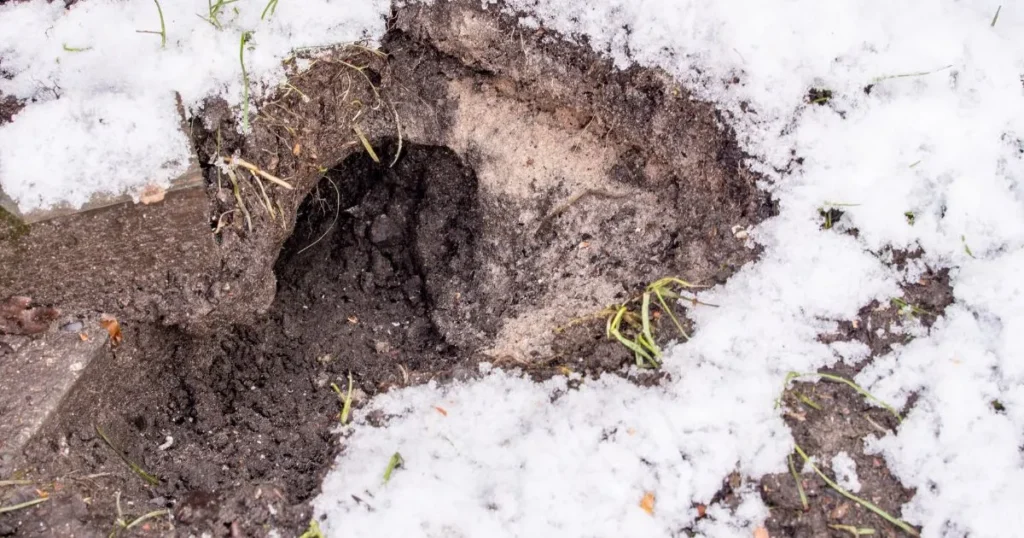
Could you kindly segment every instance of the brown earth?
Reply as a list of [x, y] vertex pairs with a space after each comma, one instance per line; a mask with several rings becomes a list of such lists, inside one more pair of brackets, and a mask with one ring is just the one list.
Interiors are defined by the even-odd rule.
[[[621, 346], [605, 339], [601, 308], [626, 301], [653, 280], [670, 274], [709, 284], [722, 282], [758, 254], [732, 231], [758, 223], [775, 211], [712, 105], [694, 100], [666, 74], [647, 69], [616, 70], [608, 60], [547, 30], [524, 30], [514, 18], [468, 0], [396, 9], [380, 51], [354, 46], [327, 51], [261, 104], [246, 138], [237, 133], [237, 112], [212, 99], [189, 128], [202, 163], [235, 153], [296, 187], [286, 191], [237, 170], [237, 197], [228, 174], [207, 165], [207, 189], [175, 193], [156, 206], [128, 206], [22, 227], [0, 224], [1, 296], [24, 293], [73, 317], [112, 313], [122, 321], [125, 342], [93, 365], [27, 449], [17, 477], [32, 484], [0, 488], [0, 506], [48, 495], [50, 502], [0, 517], [0, 536], [104, 536], [124, 521], [158, 510], [173, 511], [174, 521], [158, 515], [130, 532], [142, 535], [262, 536], [274, 529], [295, 536], [308, 524], [310, 500], [340, 447], [335, 428], [340, 404], [330, 384], [344, 388], [351, 372], [358, 401], [393, 386], [474, 376], [480, 360], [521, 367], [540, 377], [568, 368], [588, 375], [619, 370], [632, 359]], [[792, 423], [797, 441], [816, 454], [846, 449], [868, 473], [860, 478], [887, 509], [896, 510], [909, 493], [852, 447], [863, 433], [862, 403], [834, 386], [800, 387], [829, 406], [820, 416], [850, 421], [840, 443], [817, 436], [832, 427], [812, 418]], [[787, 519], [792, 507], [784, 475], [762, 481], [764, 499], [773, 507], [772, 536], [825, 536], [827, 517]], [[118, 454], [160, 480], [153, 486], [132, 470]], [[836, 509], [827, 492], [807, 486], [829, 511]], [[719, 502], [727, 503], [736, 484], [728, 483]], [[379, 159], [368, 156], [357, 127]]]

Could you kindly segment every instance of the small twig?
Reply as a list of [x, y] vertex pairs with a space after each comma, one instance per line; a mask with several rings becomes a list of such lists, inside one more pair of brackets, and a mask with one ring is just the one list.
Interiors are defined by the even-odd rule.
[[0, 514], [11, 512], [22, 509], [28, 508], [41, 503], [48, 501], [50, 499], [47, 497], [42, 497], [18, 504], [10, 506], [0, 507]]
[[0, 480], [0, 487], [12, 486], [29, 485], [35, 484], [33, 481], [25, 480]]
[[1002, 5], [998, 6], [994, 16], [991, 22], [990, 27], [994, 27], [996, 24], [1001, 10], [1001, 6]]

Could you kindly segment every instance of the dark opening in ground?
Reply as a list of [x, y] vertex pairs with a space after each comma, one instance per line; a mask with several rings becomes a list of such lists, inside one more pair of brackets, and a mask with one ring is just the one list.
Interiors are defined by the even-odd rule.
[[[47, 472], [58, 475], [104, 471], [113, 474], [75, 485], [95, 491], [93, 508], [116, 501], [109, 491], [116, 489], [135, 506], [173, 509], [179, 526], [222, 534], [236, 527], [243, 537], [265, 533], [264, 524], [299, 529], [307, 518], [305, 503], [312, 497], [339, 448], [334, 431], [342, 404], [330, 384], [345, 388], [351, 372], [358, 397], [415, 380], [412, 375], [442, 378], [476, 369], [473, 357], [448, 344], [434, 324], [433, 315], [447, 315], [435, 302], [436, 291], [472, 282], [475, 269], [474, 249], [479, 222], [475, 176], [453, 152], [442, 147], [406, 146], [394, 167], [376, 163], [365, 153], [355, 154], [327, 173], [300, 208], [294, 235], [285, 243], [277, 262], [278, 292], [270, 312], [255, 324], [208, 337], [189, 336], [177, 330], [154, 327], [127, 330], [124, 344], [115, 350], [111, 363], [96, 362], [64, 406], [59, 423], [31, 449]], [[97, 425], [131, 461], [161, 481], [149, 488], [96, 433]], [[380, 153], [390, 156], [394, 148], [383, 146]], [[54, 514], [50, 521], [69, 520]]]

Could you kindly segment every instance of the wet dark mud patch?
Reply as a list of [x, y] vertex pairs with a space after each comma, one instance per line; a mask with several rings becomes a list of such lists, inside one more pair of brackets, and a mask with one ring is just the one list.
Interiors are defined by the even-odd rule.
[[[904, 488], [890, 472], [880, 456], [865, 454], [863, 438], [869, 435], [882, 436], [898, 427], [898, 420], [884, 409], [868, 404], [863, 397], [845, 384], [820, 381], [816, 383], [794, 382], [784, 395], [785, 419], [793, 434], [794, 441], [814, 460], [814, 464], [835, 482], [836, 478], [832, 468], [832, 459], [842, 451], [856, 463], [856, 474], [861, 486], [857, 496], [874, 504], [899, 519], [901, 507], [911, 499], [914, 492]], [[793, 453], [793, 464], [808, 500], [807, 509], [803, 507], [795, 477], [788, 472], [765, 476], [760, 482], [761, 497], [771, 510], [766, 526], [771, 536], [801, 537], [844, 536], [850, 533], [834, 527], [844, 525], [864, 529], [874, 529], [874, 536], [891, 537], [905, 536], [904, 532], [831, 488], [808, 468], [803, 474], [804, 462], [798, 454]], [[840, 367], [829, 372], [849, 378], [854, 374], [851, 367]]]
[[[254, 536], [278, 526], [292, 532], [304, 525], [308, 502], [339, 448], [334, 432], [341, 404], [330, 384], [346, 387], [351, 372], [360, 400], [390, 386], [414, 382], [410, 375], [427, 373], [436, 378], [464, 377], [475, 371], [476, 355], [450, 345], [431, 320], [452, 315], [450, 306], [435, 303], [448, 288], [466, 289], [473, 277], [475, 232], [479, 229], [475, 177], [449, 149], [409, 146], [394, 168], [379, 165], [364, 154], [355, 155], [328, 172], [298, 213], [301, 221], [277, 260], [278, 292], [269, 314], [255, 324], [212, 336], [192, 336], [177, 330], [152, 327], [126, 330], [124, 345], [116, 349], [111, 363], [95, 364], [61, 409], [60, 418], [30, 449], [37, 464], [26, 476], [63, 477], [61, 490], [88, 494], [92, 504], [74, 520], [80, 525], [113, 524], [94, 514], [112, 514], [113, 491], [122, 491], [124, 504], [173, 510], [183, 535], [196, 531]], [[95, 432], [98, 425], [128, 459], [162, 480], [149, 488]], [[39, 521], [62, 520], [63, 502], [36, 508]], [[108, 473], [79, 484], [75, 477]], [[225, 287], [222, 293], [246, 293]]]
[[[795, 442], [816, 459], [816, 465], [835, 481], [831, 458], [842, 452], [854, 460], [861, 488], [857, 495], [898, 518], [901, 507], [913, 497], [915, 491], [904, 488], [888, 469], [880, 456], [866, 453], [863, 439], [869, 436], [881, 437], [899, 430], [899, 421], [887, 410], [870, 404], [848, 385], [822, 380], [815, 383], [795, 382], [784, 394], [785, 419], [793, 434]], [[864, 344], [869, 351], [868, 358], [847, 363], [839, 363], [821, 372], [852, 379], [874, 358], [883, 356], [928, 330], [953, 301], [948, 269], [921, 267], [916, 279], [902, 285], [902, 296], [884, 305], [874, 301], [860, 310], [856, 319], [839, 323], [836, 331], [819, 338], [824, 343], [857, 341]], [[789, 472], [766, 476], [760, 482], [762, 498], [772, 509], [766, 526], [772, 536], [847, 536], [850, 532], [834, 528], [837, 524], [875, 530], [875, 536], [905, 536], [901, 530], [841, 495], [812, 473], [798, 474], [808, 498], [808, 509], [803, 508], [794, 477]], [[902, 272], [920, 257], [921, 252], [892, 252], [891, 265]], [[795, 452], [792, 456], [798, 473], [804, 467], [801, 459]], [[904, 415], [915, 404], [912, 396], [904, 409], [896, 410]]]

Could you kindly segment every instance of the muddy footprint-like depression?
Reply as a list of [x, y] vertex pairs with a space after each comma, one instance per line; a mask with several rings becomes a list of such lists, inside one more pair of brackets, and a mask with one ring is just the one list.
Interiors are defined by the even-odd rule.
[[[195, 204], [198, 254], [177, 254], [158, 264], [138, 249], [87, 289], [5, 276], [5, 286], [35, 289], [35, 295], [84, 317], [113, 313], [120, 322], [122, 340], [92, 361], [17, 459], [6, 463], [26, 478], [62, 484], [31, 516], [0, 515], [0, 536], [107, 535], [119, 513], [173, 512], [173, 521], [155, 517], [148, 525], [150, 535], [266, 536], [272, 529], [298, 536], [310, 522], [310, 502], [336, 457], [344, 457], [338, 400], [351, 378], [356, 408], [377, 393], [433, 380], [443, 384], [478, 376], [483, 361], [541, 379], [569, 369], [587, 376], [625, 372], [636, 362], [632, 352], [606, 335], [606, 306], [624, 302], [666, 275], [708, 285], [722, 283], [759, 254], [742, 232], [775, 212], [713, 106], [696, 100], [664, 73], [636, 67], [622, 71], [589, 48], [542, 30], [517, 27], [514, 17], [481, 8], [477, 1], [397, 8], [379, 49], [359, 45], [325, 52], [259, 106], [249, 136], [238, 135], [237, 114], [211, 99], [189, 124], [200, 163], [216, 162], [222, 156], [238, 156], [291, 183], [292, 191], [203, 164], [204, 186], [189, 192], [170, 193], [165, 204]], [[24, 242], [68, 236], [74, 219], [35, 228]], [[132, 208], [73, 218], [94, 220], [97, 228], [132, 221]], [[31, 247], [10, 264], [27, 271], [33, 266]], [[112, 271], [147, 268], [128, 279]]]

